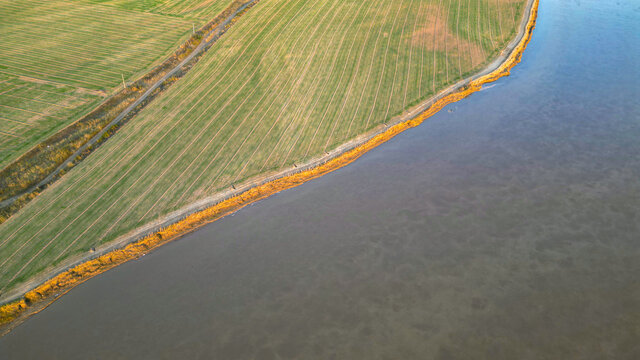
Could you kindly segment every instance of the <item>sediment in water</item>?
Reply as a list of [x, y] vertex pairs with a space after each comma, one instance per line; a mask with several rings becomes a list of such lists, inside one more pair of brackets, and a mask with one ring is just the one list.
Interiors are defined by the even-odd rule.
[[201, 211], [196, 212], [152, 234], [118, 249], [84, 262], [64, 271], [24, 294], [22, 298], [15, 300], [0, 307], [0, 332], [5, 333], [27, 317], [40, 311], [75, 286], [93, 277], [127, 261], [138, 258], [157, 247], [188, 233], [208, 223], [215, 221], [248, 205], [281, 191], [294, 187], [340, 168], [356, 160], [363, 154], [385, 142], [407, 129], [417, 126], [447, 105], [460, 100], [481, 89], [483, 85], [508, 75], [511, 68], [521, 61], [523, 52], [530, 40], [536, 21], [539, 0], [531, 0], [529, 16], [522, 31], [517, 37], [523, 36], [505, 60], [494, 70], [472, 80], [466, 85], [441, 97], [425, 110], [413, 118], [396, 124], [377, 134], [361, 144], [311, 168], [258, 185]]

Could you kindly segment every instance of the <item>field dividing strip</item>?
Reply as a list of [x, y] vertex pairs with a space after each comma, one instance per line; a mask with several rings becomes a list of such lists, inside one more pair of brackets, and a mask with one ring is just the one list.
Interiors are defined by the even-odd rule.
[[[188, 92], [195, 94], [199, 92], [205, 86], [210, 88], [202, 98], [206, 98], [211, 92], [215, 91], [218, 84], [229, 74], [231, 70], [240, 60], [246, 51], [251, 46], [245, 46], [242, 53], [236, 57], [234, 62], [231, 66], [227, 67], [227, 71], [220, 77], [214, 85], [204, 82], [198, 86], [195, 90]], [[180, 104], [174, 107], [174, 112], [172, 112], [170, 116], [166, 116], [165, 118], [172, 118], [177, 112], [180, 107], [187, 102], [191, 98], [184, 98]], [[201, 103], [197, 102], [191, 106], [191, 107], [182, 117], [179, 121], [181, 121], [186, 118], [187, 114]], [[257, 40], [259, 35], [267, 28], [268, 24], [265, 24], [251, 42], [250, 45]], [[244, 72], [244, 70], [256, 55], [253, 55], [246, 63], [241, 71]], [[223, 64], [227, 58], [231, 56], [231, 52], [226, 52], [222, 62]], [[208, 110], [223, 93], [219, 92], [218, 98], [209, 104]], [[248, 37], [249, 32], [245, 32], [240, 41], [243, 42], [244, 38]], [[269, 19], [269, 23], [280, 12], [278, 11]], [[275, 27], [273, 27], [268, 34], [272, 32]], [[200, 116], [207, 113], [203, 111]], [[184, 91], [189, 91], [186, 87]], [[251, 29], [255, 28], [256, 24]], [[281, 11], [284, 8], [280, 8]], [[180, 92], [176, 93], [180, 95]]]
[[[0, 264], [0, 269], [16, 254], [29, 243], [41, 232], [60, 216], [68, 210], [71, 210], [72, 206], [82, 199], [83, 199], [85, 195], [97, 185], [95, 183], [91, 186], [85, 187], [84, 191], [71, 202], [63, 211], [59, 211], [53, 219], [52, 219], [26, 241], [13, 253]], [[111, 157], [105, 157], [100, 159], [93, 167], [82, 173], [80, 177], [63, 191], [49, 203], [52, 207], [58, 199], [87, 176], [92, 173], [92, 171], [98, 168]], [[50, 208], [44, 207], [43, 208], [26, 221], [0, 244], [0, 248], [21, 230], [21, 229], [42, 212]], [[110, 167], [110, 170], [117, 168], [118, 165], [126, 159], [126, 157], [120, 157], [115, 164]], [[137, 146], [142, 146], [142, 142], [139, 142]], [[129, 136], [133, 136], [135, 134], [131, 132]], [[161, 126], [161, 122], [156, 126]], [[9, 218], [9, 221], [13, 218]]]

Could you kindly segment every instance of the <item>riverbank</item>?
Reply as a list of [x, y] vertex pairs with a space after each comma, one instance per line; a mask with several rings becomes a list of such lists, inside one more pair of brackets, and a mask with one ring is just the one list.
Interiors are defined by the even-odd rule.
[[[535, 12], [537, 8], [537, 1], [530, 1], [527, 12], [518, 35], [503, 57], [494, 62], [490, 68], [472, 78], [448, 88], [437, 97], [416, 108], [407, 115], [394, 120], [394, 122], [363, 136], [304, 166], [298, 166], [276, 175], [256, 180], [223, 194], [202, 201], [171, 215], [159, 222], [150, 225], [120, 239], [111, 245], [112, 252], [102, 253], [108, 249], [97, 249], [92, 260], [84, 262], [64, 272], [28, 293], [20, 300], [4, 308], [3, 315], [15, 318], [22, 313], [25, 317], [45, 303], [49, 303], [75, 285], [110, 268], [139, 256], [150, 250], [202, 225], [215, 220], [253, 202], [264, 198], [282, 190], [290, 188], [339, 168], [350, 163], [369, 150], [390, 139], [404, 130], [416, 126], [451, 102], [459, 100], [480, 89], [483, 84], [508, 74], [510, 68], [518, 62], [529, 39], [535, 22]], [[139, 239], [146, 231], [147, 236], [118, 250], [114, 248]]]

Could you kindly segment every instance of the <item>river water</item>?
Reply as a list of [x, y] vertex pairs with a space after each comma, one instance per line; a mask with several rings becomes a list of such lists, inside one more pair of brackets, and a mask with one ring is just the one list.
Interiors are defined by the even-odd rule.
[[469, 98], [449, 106], [417, 128], [407, 131], [343, 169], [255, 204], [145, 256], [84, 283], [0, 340], [0, 359], [196, 359], [605, 359], [640, 359], [640, 63], [640, 5], [639, 1], [542, 0], [537, 27], [523, 60], [511, 74]]

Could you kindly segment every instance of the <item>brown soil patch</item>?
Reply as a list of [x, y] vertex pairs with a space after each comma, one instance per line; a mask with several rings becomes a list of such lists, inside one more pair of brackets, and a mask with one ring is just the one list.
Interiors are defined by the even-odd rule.
[[421, 26], [411, 35], [411, 45], [417, 47], [422, 46], [431, 51], [444, 51], [448, 52], [449, 56], [460, 56], [465, 59], [469, 59], [474, 67], [480, 64], [485, 60], [480, 47], [476, 44], [459, 37], [452, 30], [446, 19], [446, 10], [435, 5], [429, 5], [425, 11]]

